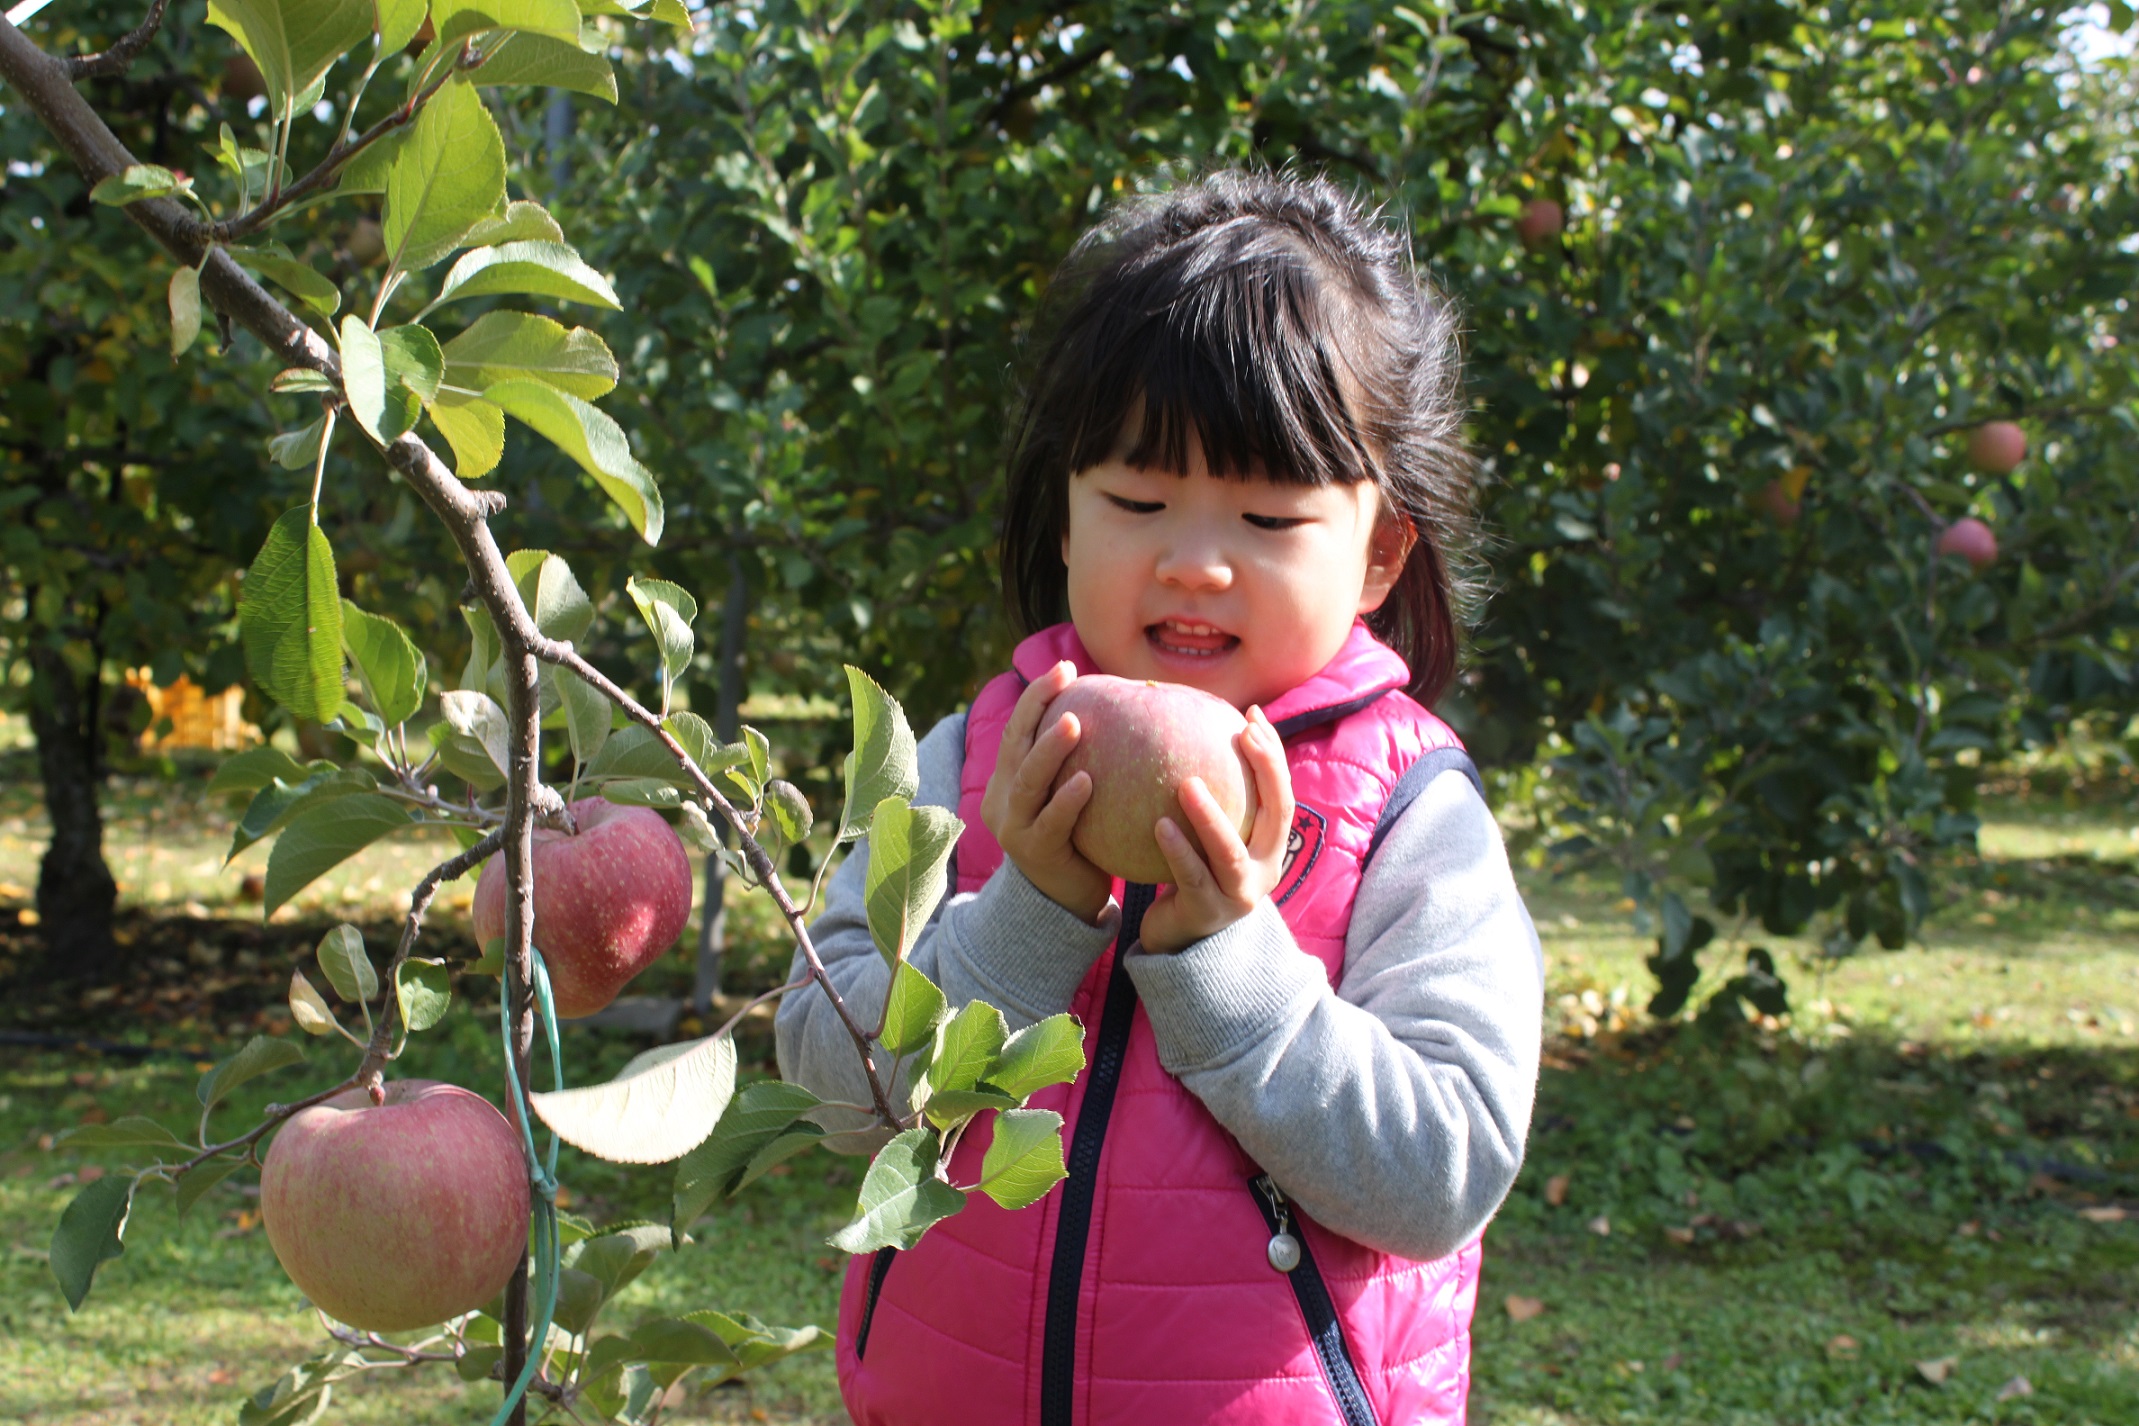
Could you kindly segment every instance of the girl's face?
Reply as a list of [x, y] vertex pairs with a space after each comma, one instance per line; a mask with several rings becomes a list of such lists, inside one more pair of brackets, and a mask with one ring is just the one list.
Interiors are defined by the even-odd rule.
[[1399, 575], [1408, 546], [1399, 522], [1379, 519], [1381, 505], [1373, 482], [1315, 487], [1276, 483], [1264, 477], [1222, 479], [1209, 474], [1198, 446], [1191, 440], [1187, 475], [1133, 468], [1116, 456], [1071, 477], [1063, 551], [1070, 615], [1080, 639], [1102, 672], [1117, 676], [1183, 683], [1222, 697], [1240, 709], [1272, 701], [1323, 668], [1345, 643], [1356, 616], [1378, 609]]

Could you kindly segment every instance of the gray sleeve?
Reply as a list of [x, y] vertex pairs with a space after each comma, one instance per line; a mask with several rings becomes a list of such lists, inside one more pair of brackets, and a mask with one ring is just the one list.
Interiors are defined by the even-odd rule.
[[1475, 1235], [1498, 1209], [1521, 1164], [1539, 1067], [1543, 988], [1541, 945], [1512, 878], [1497, 825], [1465, 775], [1446, 771], [1401, 813], [1364, 874], [1348, 933], [1344, 974], [1333, 991], [1319, 963], [1299, 950], [1276, 908], [1266, 900], [1244, 920], [1171, 956], [1134, 953], [1127, 961], [1151, 1020], [1161, 1060], [1317, 1222], [1367, 1245], [1417, 1260], [1442, 1257]]
[[[1111, 906], [1099, 925], [1089, 924], [1040, 893], [1007, 858], [978, 892], [944, 898], [910, 954], [910, 961], [939, 986], [953, 1008], [980, 999], [1000, 1007], [1013, 1031], [1064, 1010], [1086, 972], [1111, 943], [1118, 927], [1118, 908]], [[863, 895], [869, 843], [863, 838], [828, 880], [823, 911], [810, 928], [814, 945], [851, 1013], [865, 1029], [875, 1028], [888, 992], [891, 971], [870, 938]], [[865, 1104], [870, 1098], [857, 1049], [826, 994], [814, 985], [788, 993], [776, 1016], [776, 1055], [782, 1078], [803, 1084], [823, 1098]], [[917, 803], [956, 810], [964, 749], [964, 715], [954, 715], [939, 722], [920, 743]], [[788, 974], [792, 982], [808, 972], [799, 948]], [[833, 1114], [825, 1114], [826, 1127], [844, 1127]], [[895, 1107], [905, 1109], [903, 1075]], [[879, 1071], [890, 1068], [879, 1052]]]

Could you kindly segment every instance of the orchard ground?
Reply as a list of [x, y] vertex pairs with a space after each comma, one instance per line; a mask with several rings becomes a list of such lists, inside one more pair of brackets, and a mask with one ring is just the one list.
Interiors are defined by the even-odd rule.
[[[1529, 1165], [1489, 1237], [1475, 1348], [1474, 1420], [1490, 1423], [2128, 1422], [2139, 1418], [2139, 944], [2139, 805], [2130, 782], [2014, 781], [1990, 804], [1980, 859], [1957, 868], [1923, 945], [1816, 968], [1801, 945], [1777, 946], [1798, 1013], [1784, 1025], [1661, 1033], [1643, 1025], [1644, 950], [1607, 885], [1523, 873], [1550, 962], [1550, 1039]], [[105, 1266], [82, 1313], [68, 1315], [43, 1261], [53, 1222], [82, 1177], [123, 1158], [51, 1148], [51, 1136], [83, 1120], [148, 1112], [183, 1130], [199, 1066], [258, 1032], [292, 1033], [283, 999], [290, 969], [334, 919], [358, 921], [381, 948], [404, 892], [443, 846], [383, 846], [325, 878], [265, 928], [239, 894], [258, 851], [223, 869], [229, 817], [185, 774], [115, 786], [108, 848], [139, 970], [130, 983], [63, 994], [18, 978], [0, 993], [0, 1027], [162, 1048], [149, 1056], [10, 1048], [0, 1060], [0, 1328], [12, 1367], [0, 1380], [0, 1419], [42, 1423], [217, 1423], [320, 1339], [259, 1232], [256, 1186], [226, 1181], [184, 1220], [153, 1194], [137, 1205], [125, 1257]], [[699, 1225], [692, 1245], [659, 1261], [618, 1307], [618, 1321], [710, 1303], [780, 1323], [833, 1322], [842, 1259], [821, 1242], [851, 1206], [856, 1165], [820, 1156], [799, 1159]], [[839, 1421], [829, 1357], [819, 1353], [678, 1404], [669, 1421]], [[15, 753], [0, 768], [0, 982], [13, 976], [34, 932], [22, 923], [44, 834], [30, 765]], [[332, 1421], [441, 1423], [483, 1419], [496, 1392], [435, 1369], [382, 1372], [338, 1389]], [[603, 1220], [665, 1216], [668, 1174], [609, 1166], [565, 1150], [562, 1172], [574, 1210]], [[403, 1069], [495, 1092], [498, 1062], [488, 1020], [458, 1014], [413, 1044]], [[733, 905], [732, 991], [770, 984], [787, 960], [761, 899]], [[308, 1041], [312, 1064], [248, 1086], [216, 1121], [239, 1126], [265, 1101], [342, 1069], [340, 1041]], [[643, 1044], [585, 1030], [566, 1038], [573, 1081], [601, 1079]], [[441, 895], [437, 943], [460, 955], [472, 878]], [[678, 952], [632, 988], [680, 992], [689, 970]], [[760, 1020], [742, 1042], [745, 1064], [769, 1073], [770, 1041]]]

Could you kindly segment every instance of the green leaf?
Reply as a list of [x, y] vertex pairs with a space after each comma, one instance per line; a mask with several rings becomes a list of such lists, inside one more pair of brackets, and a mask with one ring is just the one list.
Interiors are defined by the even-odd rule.
[[240, 1406], [237, 1426], [308, 1426], [326, 1412], [332, 1397], [332, 1383], [364, 1368], [360, 1352], [334, 1348], [287, 1371], [271, 1385], [260, 1390]]
[[366, 613], [345, 599], [342, 604], [344, 645], [380, 718], [389, 726], [402, 723], [420, 708], [427, 683], [427, 664], [407, 634], [391, 619]]
[[689, 665], [695, 645], [691, 625], [698, 611], [696, 599], [679, 586], [665, 580], [629, 578], [627, 582], [627, 591], [653, 635], [661, 656], [665, 680], [673, 683]]
[[685, 1313], [683, 1319], [710, 1328], [737, 1354], [743, 1372], [752, 1371], [799, 1352], [831, 1348], [832, 1338], [814, 1325], [797, 1328], [770, 1327], [748, 1314], [727, 1315], [709, 1309]]
[[928, 1120], [940, 1130], [947, 1130], [980, 1113], [990, 1110], [1008, 1110], [1016, 1107], [1016, 1101], [1007, 1095], [984, 1085], [977, 1088], [934, 1091], [926, 1098], [924, 1111]]
[[343, 55], [370, 37], [375, 27], [372, 0], [306, 0], [301, 5], [284, 0], [209, 0], [208, 21], [233, 35], [261, 70], [275, 115], [287, 115], [297, 107], [294, 101], [323, 77], [328, 69]]
[[[247, 207], [255, 197], [265, 194], [268, 185], [268, 176], [275, 157], [267, 151], [249, 147], [239, 143], [230, 125], [225, 122], [220, 124], [217, 144], [202, 146], [238, 183]], [[281, 168], [285, 183], [289, 181], [288, 167], [285, 163]], [[234, 249], [233, 256], [240, 256]]]
[[383, 350], [377, 335], [359, 314], [351, 313], [342, 318], [340, 350], [344, 393], [352, 416], [363, 430], [382, 446], [399, 433], [387, 434], [386, 423], [391, 419], [387, 407], [387, 377]]
[[172, 275], [168, 290], [168, 302], [172, 327], [171, 350], [174, 357], [184, 354], [198, 337], [201, 327], [201, 305], [198, 269], [181, 263]]
[[1083, 1047], [1083, 1027], [1071, 1014], [1059, 1013], [1010, 1035], [984, 1076], [986, 1082], [1021, 1103], [1043, 1087], [1071, 1082], [1087, 1065]]
[[538, 240], [521, 240], [468, 250], [451, 268], [427, 311], [451, 301], [483, 295], [524, 294], [577, 302], [620, 312], [621, 305], [607, 279], [565, 244]]
[[59, 1146], [72, 1150], [123, 1147], [184, 1148], [183, 1144], [168, 1130], [154, 1120], [141, 1116], [128, 1115], [106, 1124], [81, 1125], [67, 1131], [58, 1138]]
[[340, 197], [385, 193], [395, 161], [412, 136], [413, 127], [405, 127], [387, 134], [348, 160], [338, 177], [334, 191]]
[[872, 1252], [888, 1246], [903, 1250], [913, 1247], [929, 1227], [965, 1207], [965, 1195], [935, 1177], [939, 1147], [937, 1139], [927, 1128], [914, 1128], [896, 1135], [875, 1157], [861, 1187], [855, 1219], [827, 1240], [831, 1245], [851, 1254]]
[[777, 867], [781, 865], [787, 849], [805, 843], [812, 826], [812, 811], [804, 794], [792, 784], [775, 778], [766, 784], [763, 802], [763, 817], [756, 833], [757, 839]]
[[487, 694], [466, 690], [456, 690], [440, 694], [441, 710], [447, 725], [462, 744], [462, 751], [486, 757], [502, 779], [510, 773], [509, 722], [505, 711]]
[[740, 1363], [733, 1351], [708, 1327], [680, 1319], [666, 1318], [643, 1323], [631, 1333], [633, 1357], [646, 1362], [656, 1385], [665, 1389], [691, 1370], [698, 1367], [740, 1368]]
[[529, 1096], [537, 1115], [567, 1143], [607, 1161], [627, 1163], [658, 1163], [680, 1158], [710, 1135], [733, 1093], [737, 1053], [731, 1038], [723, 1035], [660, 1047], [635, 1057], [609, 1083]]
[[197, 1084], [196, 1095], [203, 1108], [213, 1108], [240, 1085], [260, 1076], [305, 1061], [304, 1052], [298, 1044], [287, 1039], [256, 1034], [240, 1051], [207, 1071]]
[[502, 457], [505, 427], [504, 411], [489, 402], [454, 391], [444, 390], [428, 409], [428, 416], [454, 452], [456, 476], [464, 480], [478, 479], [495, 469]]
[[919, 938], [944, 891], [947, 863], [963, 827], [958, 817], [944, 808], [910, 805], [903, 796], [886, 797], [876, 809], [869, 834], [869, 858], [864, 887], [865, 902], [872, 938], [887, 963], [903, 962]]
[[609, 416], [575, 397], [533, 380], [513, 380], [487, 387], [484, 398], [527, 425], [576, 460], [624, 514], [649, 546], [658, 542], [663, 528], [663, 506], [654, 478], [632, 455], [624, 432]]
[[910, 799], [918, 788], [918, 768], [915, 739], [899, 704], [865, 673], [849, 664], [846, 668], [853, 704], [854, 749], [844, 764], [846, 795], [839, 837], [845, 841], [868, 831], [870, 818], [886, 799]]
[[[539, 240], [564, 243], [563, 230], [542, 205], [530, 200], [511, 200], [502, 213], [491, 216], [476, 224], [465, 237], [464, 242], [468, 247], [479, 247], [520, 240]], [[504, 313], [487, 315], [523, 316], [527, 314]]]
[[206, 1194], [245, 1165], [243, 1159], [232, 1157], [218, 1157], [206, 1161], [180, 1175], [175, 1184], [175, 1196], [179, 1214], [183, 1216]]
[[740, 730], [742, 744], [748, 755], [747, 762], [729, 771], [730, 778], [743, 788], [753, 802], [758, 801], [770, 772], [770, 743], [759, 730], [749, 725], [743, 725]]
[[377, 793], [358, 793], [314, 806], [293, 818], [279, 836], [269, 856], [265, 877], [264, 915], [270, 915], [318, 877], [383, 836], [408, 827], [412, 819], [399, 803]]
[[762, 1148], [754, 1155], [741, 1178], [737, 1188], [746, 1187], [782, 1162], [817, 1145], [826, 1137], [825, 1131], [814, 1123], [800, 1122]]
[[394, 159], [386, 184], [383, 230], [388, 257], [402, 271], [422, 271], [455, 251], [466, 233], [501, 205], [505, 191], [505, 160], [502, 136], [474, 87], [458, 80], [446, 83], [423, 108]]
[[521, 550], [509, 556], [506, 564], [520, 595], [542, 634], [554, 640], [575, 641], [585, 633], [595, 618], [594, 606], [563, 559], [542, 550]]
[[439, 41], [446, 42], [489, 29], [505, 29], [551, 35], [576, 42], [580, 31], [581, 18], [575, 0], [434, 0], [433, 17]]
[[983, 1158], [980, 1188], [1005, 1209], [1021, 1209], [1041, 1200], [1054, 1184], [1067, 1177], [1061, 1138], [1062, 1116], [1049, 1110], [1008, 1109], [996, 1114], [992, 1140]]
[[586, 94], [613, 104], [619, 95], [614, 70], [605, 54], [586, 51], [577, 41], [520, 32], [506, 41], [469, 78], [481, 87], [512, 86], [552, 87]]
[[306, 1034], [319, 1036], [333, 1033], [337, 1022], [330, 1007], [301, 970], [293, 970], [287, 1000], [295, 1023]]
[[308, 368], [286, 368], [270, 380], [270, 390], [276, 394], [334, 394], [337, 389], [332, 382], [324, 373]]
[[305, 426], [293, 431], [282, 433], [270, 439], [268, 446], [270, 457], [284, 469], [311, 469], [317, 461], [325, 434], [326, 417], [322, 415]]
[[[929, 1094], [972, 1090], [978, 1087], [1006, 1042], [1006, 1025], [999, 1009], [982, 1001], [972, 1001], [937, 1026], [931, 1059], [925, 1077]], [[924, 1102], [920, 1084], [915, 1085], [915, 1102]]]
[[428, 329], [416, 324], [405, 324], [380, 331], [378, 335], [384, 357], [387, 380], [415, 395], [421, 403], [429, 403], [436, 398], [443, 378], [444, 362], [442, 351], [435, 337]]
[[586, 1239], [570, 1260], [575, 1269], [589, 1273], [601, 1284], [606, 1295], [614, 1296], [638, 1277], [664, 1252], [672, 1246], [671, 1233], [666, 1225], [646, 1222], [636, 1222], [618, 1226]]
[[376, 971], [365, 947], [361, 932], [354, 926], [345, 923], [332, 928], [315, 947], [315, 957], [330, 985], [345, 1002], [369, 1002], [379, 989]]
[[520, 379], [539, 381], [590, 402], [608, 393], [617, 384], [618, 368], [611, 351], [597, 335], [584, 328], [568, 328], [550, 318], [518, 311], [495, 311], [486, 313], [444, 345], [447, 385], [468, 392], [478, 392], [501, 381]]
[[339, 308], [342, 294], [333, 282], [306, 263], [273, 253], [243, 249], [230, 249], [231, 256], [247, 269], [277, 284], [297, 297], [324, 317], [331, 317]]
[[264, 744], [232, 756], [219, 766], [207, 789], [210, 795], [252, 792], [277, 780], [296, 782], [316, 773], [333, 770], [333, 764], [322, 761], [302, 765], [279, 748]]
[[880, 1042], [897, 1056], [910, 1054], [932, 1043], [936, 1027], [947, 1012], [947, 998], [932, 981], [909, 962], [901, 960], [894, 969], [890, 993], [887, 999]]
[[405, 49], [419, 30], [428, 8], [427, 0], [374, 0], [377, 30], [380, 40], [380, 53], [386, 56]]
[[49, 1265], [71, 1310], [78, 1310], [88, 1295], [96, 1269], [103, 1263], [120, 1256], [124, 1252], [123, 1237], [137, 1180], [130, 1176], [114, 1174], [101, 1177], [78, 1193], [61, 1215], [50, 1242]]
[[324, 722], [335, 716], [343, 703], [341, 606], [332, 551], [325, 536], [312, 522], [309, 506], [299, 506], [279, 517], [243, 582], [239, 610], [242, 640], [249, 672], [264, 691], [297, 717]]
[[169, 169], [158, 165], [137, 163], [99, 181], [91, 190], [90, 197], [93, 202], [113, 206], [121, 206], [145, 199], [165, 197], [191, 189], [190, 181], [181, 179]]
[[815, 1095], [803, 1086], [779, 1081], [763, 1081], [740, 1090], [708, 1138], [679, 1160], [673, 1189], [672, 1226], [678, 1238], [718, 1199], [734, 1195], [756, 1154], [790, 1130], [799, 1118], [821, 1103]]
[[607, 697], [571, 670], [553, 666], [547, 672], [565, 710], [568, 736], [574, 760], [583, 768], [596, 758], [609, 738], [612, 726], [611, 705]]
[[396, 973], [396, 993], [402, 1019], [409, 1032], [416, 1033], [433, 1027], [443, 1019], [451, 1004], [452, 984], [450, 971], [442, 960], [412, 958], [403, 961]]
[[249, 803], [235, 831], [226, 862], [313, 806], [334, 799], [377, 789], [377, 779], [365, 768], [337, 769], [324, 761], [311, 765], [318, 769], [295, 786], [278, 780], [261, 789]]

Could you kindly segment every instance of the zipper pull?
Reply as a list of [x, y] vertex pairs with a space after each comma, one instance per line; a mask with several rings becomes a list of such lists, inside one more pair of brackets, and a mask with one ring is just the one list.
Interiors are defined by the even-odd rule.
[[1272, 1268], [1281, 1273], [1289, 1274], [1299, 1266], [1302, 1256], [1300, 1241], [1290, 1230], [1289, 1208], [1283, 1192], [1265, 1175], [1257, 1180], [1257, 1186], [1266, 1196], [1278, 1221], [1277, 1231], [1270, 1239], [1266, 1248], [1266, 1256]]

